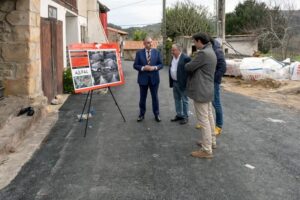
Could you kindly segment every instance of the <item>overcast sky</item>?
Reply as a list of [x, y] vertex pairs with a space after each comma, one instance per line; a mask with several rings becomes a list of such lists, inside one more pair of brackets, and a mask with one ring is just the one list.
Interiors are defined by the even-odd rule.
[[[108, 22], [114, 24], [119, 25], [125, 28], [129, 27], [134, 26], [146, 25], [160, 22], [162, 18], [162, 0], [125, 0], [127, 1], [121, 0], [99, 0], [104, 4], [111, 10], [108, 13]], [[215, 10], [215, 0], [190, 0], [193, 2], [200, 5], [207, 7], [208, 11], [213, 14]], [[283, 10], [286, 5], [283, 5], [282, 2], [289, 2], [290, 5], [293, 4], [295, 9], [300, 9], [300, 0], [258, 0], [263, 1], [267, 3], [275, 1], [282, 4]], [[245, 0], [226, 0], [226, 12], [230, 12], [234, 10], [235, 6], [240, 2], [242, 2]], [[178, 1], [185, 1], [183, 0], [166, 0], [168, 8], [174, 4]]]

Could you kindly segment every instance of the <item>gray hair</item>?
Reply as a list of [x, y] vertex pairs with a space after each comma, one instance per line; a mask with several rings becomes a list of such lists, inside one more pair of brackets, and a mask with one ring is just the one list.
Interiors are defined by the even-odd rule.
[[173, 47], [177, 49], [181, 52], [182, 50], [182, 46], [180, 44], [176, 43], [172, 44], [172, 49]]

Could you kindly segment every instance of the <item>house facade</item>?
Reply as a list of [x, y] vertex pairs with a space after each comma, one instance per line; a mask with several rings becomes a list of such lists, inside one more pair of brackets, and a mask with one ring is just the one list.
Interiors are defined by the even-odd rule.
[[100, 21], [100, 4], [99, 0], [1, 0], [0, 7], [0, 80], [5, 89], [4, 91], [5, 95], [22, 96], [27, 96], [32, 98], [46, 96], [49, 101], [57, 94], [62, 92], [63, 84], [62, 80], [64, 67], [67, 67], [67, 46], [72, 43], [97, 42], [108, 42], [107, 37]]

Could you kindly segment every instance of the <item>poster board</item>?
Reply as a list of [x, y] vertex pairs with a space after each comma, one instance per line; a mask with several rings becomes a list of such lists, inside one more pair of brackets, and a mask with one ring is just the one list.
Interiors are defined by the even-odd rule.
[[88, 91], [98, 89], [121, 85], [125, 84], [124, 76], [122, 68], [121, 63], [119, 48], [118, 44], [112, 43], [103, 43], [99, 44], [95, 43], [89, 44], [73, 44], [68, 46], [69, 54], [69, 59], [72, 73], [72, 77], [74, 86], [75, 93], [79, 93]]

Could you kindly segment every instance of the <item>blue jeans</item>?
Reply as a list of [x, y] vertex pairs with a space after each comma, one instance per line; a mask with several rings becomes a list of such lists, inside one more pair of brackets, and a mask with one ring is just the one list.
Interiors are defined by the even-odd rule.
[[178, 82], [174, 81], [173, 84], [173, 93], [174, 97], [175, 105], [176, 112], [178, 117], [187, 118], [188, 118], [189, 105], [188, 98], [185, 94], [183, 90], [181, 89], [180, 88]]
[[214, 83], [214, 98], [213, 102], [212, 102], [215, 109], [216, 119], [216, 126], [222, 128], [223, 124], [223, 115], [221, 102], [220, 95], [220, 84], [216, 83]]

